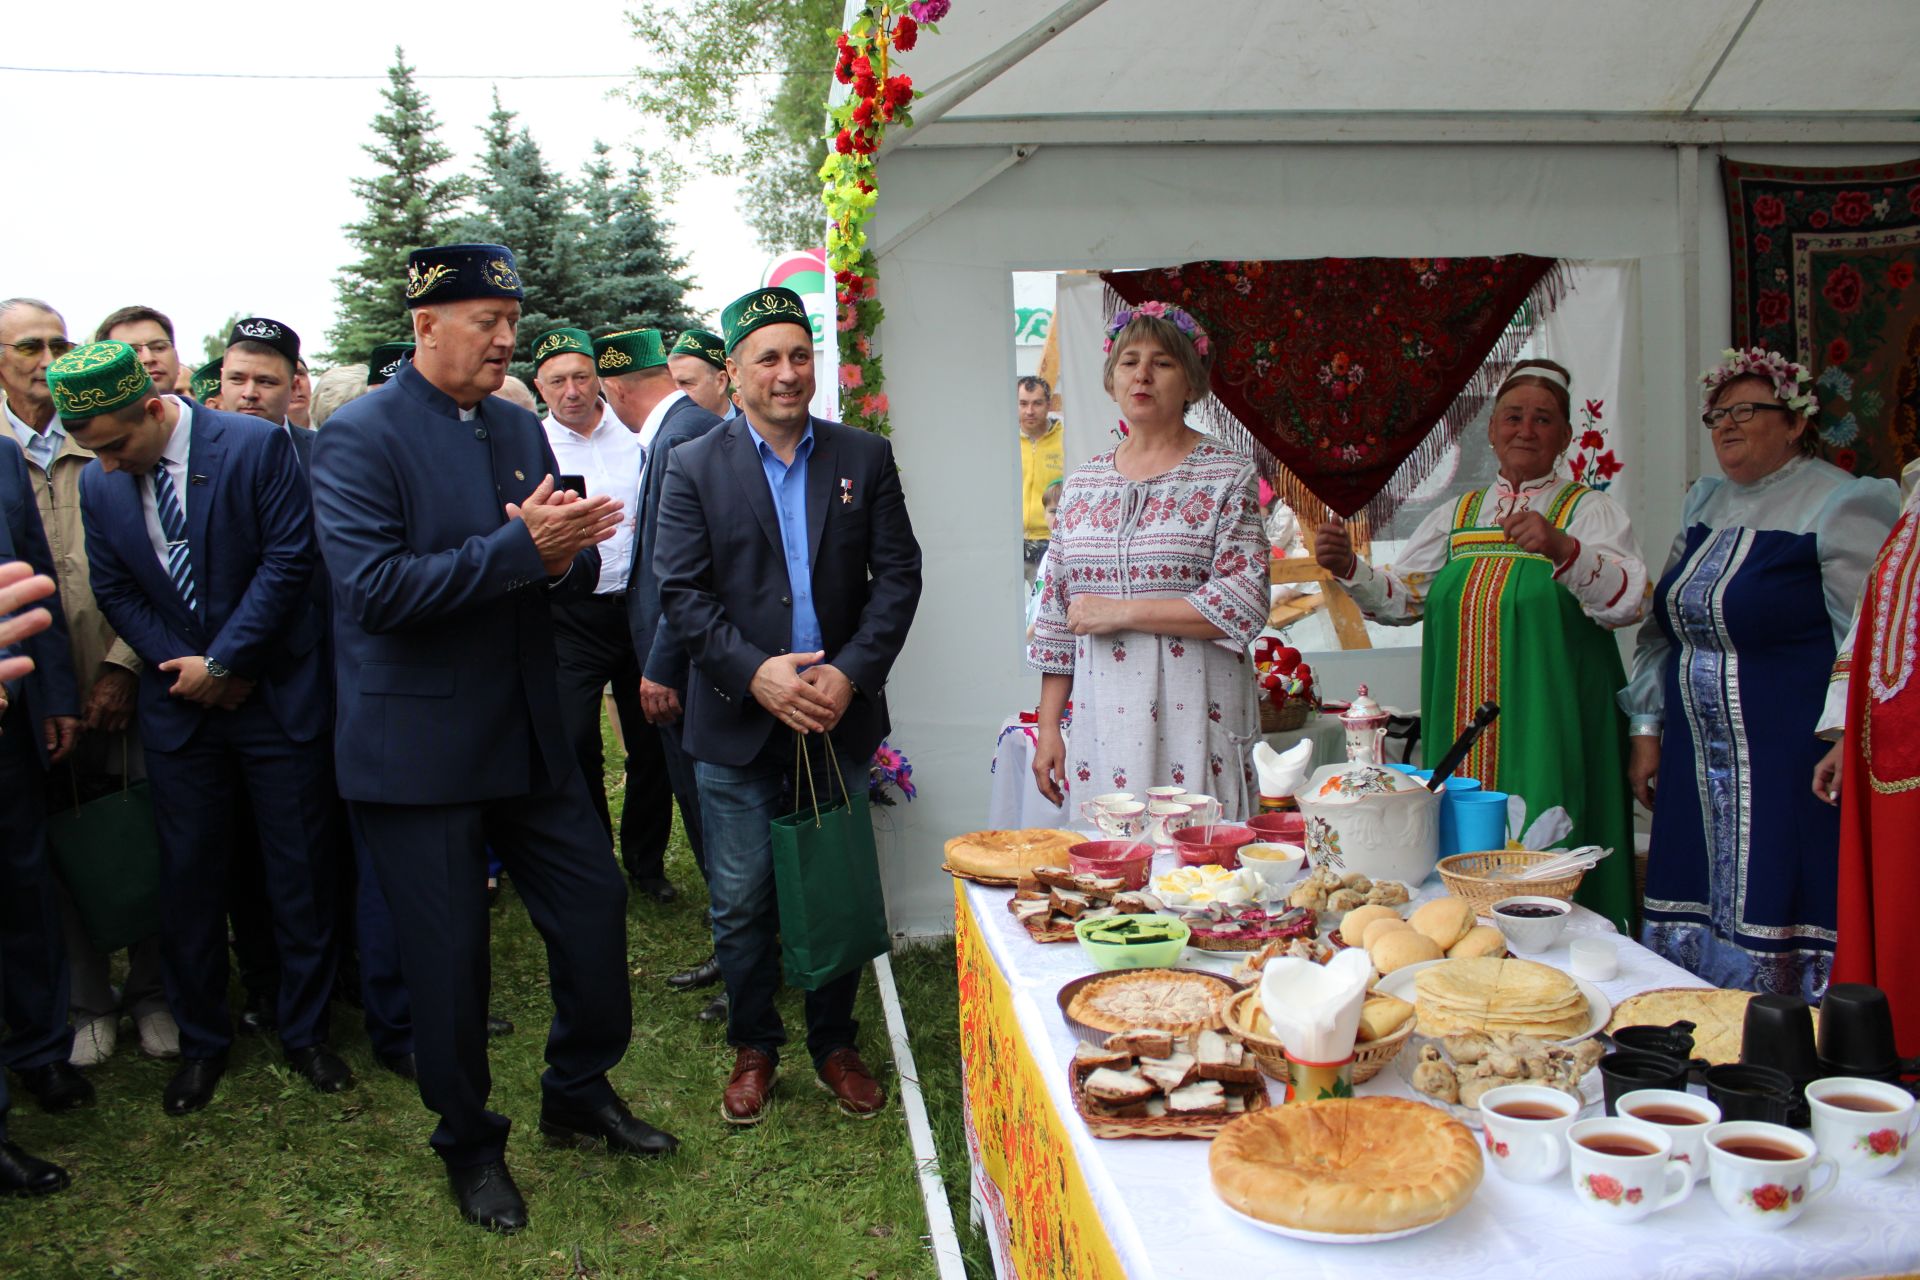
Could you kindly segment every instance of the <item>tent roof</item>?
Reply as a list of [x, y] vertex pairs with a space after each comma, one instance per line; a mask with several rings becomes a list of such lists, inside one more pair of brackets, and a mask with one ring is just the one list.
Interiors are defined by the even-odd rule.
[[939, 32], [902, 59], [926, 95], [901, 146], [1148, 139], [1372, 141], [1535, 137], [1594, 141], [1800, 139], [1909, 140], [1916, 136], [1911, 66], [1920, 48], [1920, 5], [1903, 0], [1486, 0], [1449, 4], [1421, 0], [1119, 0], [957, 0]]

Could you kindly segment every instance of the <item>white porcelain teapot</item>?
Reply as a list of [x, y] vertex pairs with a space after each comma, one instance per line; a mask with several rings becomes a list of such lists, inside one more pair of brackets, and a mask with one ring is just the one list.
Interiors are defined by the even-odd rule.
[[1416, 886], [1429, 876], [1438, 858], [1438, 831], [1441, 797], [1423, 787], [1417, 779], [1381, 763], [1387, 715], [1362, 684], [1350, 709], [1341, 716], [1347, 727], [1348, 762], [1319, 767], [1295, 796], [1305, 817], [1307, 854], [1314, 864]]

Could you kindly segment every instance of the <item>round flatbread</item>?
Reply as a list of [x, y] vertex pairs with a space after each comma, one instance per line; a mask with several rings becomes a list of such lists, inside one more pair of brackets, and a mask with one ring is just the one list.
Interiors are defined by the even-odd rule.
[[1744, 1034], [1745, 1010], [1754, 992], [1708, 988], [1667, 988], [1646, 991], [1617, 1003], [1606, 1029], [1609, 1034], [1628, 1026], [1667, 1026], [1682, 1020], [1693, 1022], [1694, 1055], [1716, 1065], [1739, 1062]]
[[1571, 976], [1546, 965], [1517, 958], [1488, 956], [1450, 960], [1419, 972], [1414, 979], [1420, 1032], [1431, 1037], [1475, 1032], [1519, 1034], [1560, 1040], [1582, 1033], [1591, 1021], [1591, 1008]]
[[1014, 882], [1039, 867], [1068, 865], [1068, 849], [1088, 840], [1087, 836], [1070, 830], [1034, 828], [1014, 830], [988, 830], [969, 833], [949, 839], [945, 845], [947, 869], [962, 875]]
[[1365, 1235], [1413, 1229], [1450, 1217], [1467, 1203], [1483, 1177], [1480, 1147], [1466, 1127], [1432, 1106], [1400, 1098], [1370, 1097], [1330, 1100], [1273, 1108], [1234, 1120], [1215, 1139], [1209, 1154], [1212, 1185], [1223, 1201], [1245, 1215], [1293, 1229], [1332, 1234]]

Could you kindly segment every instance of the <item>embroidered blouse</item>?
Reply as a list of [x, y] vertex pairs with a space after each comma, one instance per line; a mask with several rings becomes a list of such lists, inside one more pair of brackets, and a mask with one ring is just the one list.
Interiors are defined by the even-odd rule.
[[[1857, 600], [1852, 621], [1838, 651], [1830, 680], [1825, 707], [1816, 731], [1818, 736], [1831, 741], [1838, 741], [1844, 729], [1849, 695], [1851, 664], [1860, 623], [1859, 604]], [[1916, 495], [1920, 493], [1920, 459], [1908, 463], [1902, 472], [1900, 483], [1903, 493], [1902, 515], [1913, 512], [1916, 507]], [[1911, 646], [1913, 642], [1913, 630], [1910, 621], [1906, 628], [1908, 634], [1898, 642]]]

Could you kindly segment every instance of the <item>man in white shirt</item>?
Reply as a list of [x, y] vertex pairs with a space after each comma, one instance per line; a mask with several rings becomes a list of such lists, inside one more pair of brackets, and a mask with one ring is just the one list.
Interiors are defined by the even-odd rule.
[[657, 734], [651, 731], [639, 701], [640, 672], [627, 627], [626, 598], [644, 453], [643, 440], [602, 399], [592, 340], [584, 330], [560, 327], [538, 336], [533, 345], [536, 389], [551, 410], [544, 426], [564, 483], [582, 482], [585, 496], [610, 496], [623, 505], [623, 517], [612, 538], [601, 545], [601, 570], [593, 593], [554, 597], [553, 610], [562, 721], [610, 841], [616, 833], [605, 790], [599, 713], [602, 692], [610, 682], [625, 748], [625, 802], [617, 833], [621, 860], [634, 887], [660, 903], [673, 901], [678, 892], [664, 874], [664, 856], [672, 825], [672, 796]]

